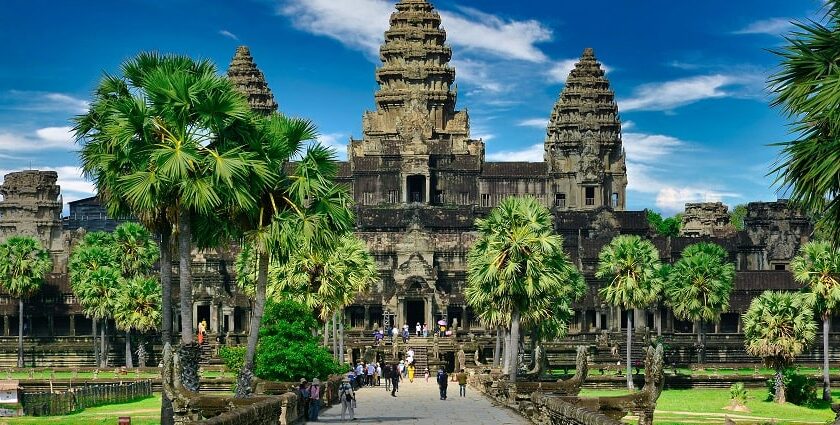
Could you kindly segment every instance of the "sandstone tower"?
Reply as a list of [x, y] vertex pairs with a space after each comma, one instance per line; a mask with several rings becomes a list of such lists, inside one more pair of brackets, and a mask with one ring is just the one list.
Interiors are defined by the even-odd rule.
[[614, 94], [600, 64], [595, 58], [593, 49], [587, 47], [566, 80], [565, 87], [555, 105], [548, 125], [545, 143], [545, 159], [550, 177], [554, 179], [555, 206], [566, 209], [592, 209], [607, 205], [617, 210], [624, 210], [626, 204], [625, 191], [627, 183], [625, 156], [621, 139], [621, 126]]
[[233, 82], [237, 89], [246, 95], [252, 110], [267, 115], [277, 110], [278, 106], [271, 91], [268, 86], [263, 74], [254, 62], [249, 50], [247, 46], [239, 46], [231, 62], [227, 72], [228, 78]]
[[385, 41], [380, 50], [382, 65], [375, 73], [379, 88], [375, 95], [376, 110], [364, 113], [363, 122], [364, 139], [352, 141], [348, 155], [354, 179], [352, 189], [356, 202], [363, 205], [384, 204], [443, 204], [450, 203], [469, 204], [477, 199], [477, 181], [484, 155], [483, 142], [469, 139], [469, 114], [455, 109], [457, 93], [453, 85], [456, 71], [448, 65], [452, 52], [446, 44], [446, 33], [441, 27], [441, 17], [426, 0], [400, 0], [390, 19], [390, 27], [385, 34]]
[[43, 246], [54, 254], [63, 249], [62, 242], [62, 227], [61, 214], [63, 205], [60, 188], [57, 184], [58, 174], [54, 171], [28, 170], [6, 174], [0, 189], [3, 199], [0, 203], [0, 240], [4, 241], [11, 236], [31, 236], [37, 238]]

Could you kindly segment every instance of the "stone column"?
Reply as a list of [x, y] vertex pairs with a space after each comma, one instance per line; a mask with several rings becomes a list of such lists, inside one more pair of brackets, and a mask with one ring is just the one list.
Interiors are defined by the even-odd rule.
[[219, 333], [218, 312], [218, 308], [216, 304], [210, 304], [210, 318], [207, 331], [208, 333], [217, 334]]
[[661, 334], [662, 330], [662, 320], [661, 309], [657, 307], [654, 311], [654, 323], [656, 328], [657, 334]]
[[407, 323], [405, 315], [405, 306], [404, 308], [405, 303], [404, 299], [398, 297], [397, 303], [397, 307], [396, 316], [394, 319], [394, 324], [391, 326], [401, 329], [403, 324]]
[[53, 336], [55, 335], [54, 328], [54, 315], [55, 314], [51, 313], [47, 315], [48, 327], [48, 334], [49, 336]]
[[716, 333], [716, 334], [720, 333], [720, 322], [716, 322], [714, 325], [714, 333]]
[[361, 327], [365, 330], [369, 330], [370, 328], [370, 306], [366, 304], [364, 306], [364, 318], [363, 327]]
[[431, 332], [435, 325], [432, 313], [432, 309], [433, 299], [432, 297], [426, 297], [424, 301], [424, 315], [425, 321], [430, 332]]
[[76, 336], [76, 328], [75, 321], [76, 315], [74, 314], [70, 314], [69, 317], [69, 335], [72, 336]]
[[739, 314], [737, 314], [737, 333], [742, 333], [742, 324], [741, 315]]
[[596, 312], [595, 319], [595, 325], [596, 329], [600, 332], [601, 328], [601, 311], [600, 309], [596, 309], [595, 312]]
[[642, 309], [635, 309], [633, 316], [634, 332], [640, 331], [647, 327], [647, 314], [646, 310]]
[[10, 319], [8, 315], [4, 315], [3, 318], [3, 335], [5, 336], [9, 336], [10, 332]]
[[467, 307], [466, 305], [462, 305], [461, 324], [461, 328], [465, 330], [469, 329], [468, 317], [467, 312]]
[[426, 204], [431, 204], [431, 198], [430, 200], [431, 190], [430, 192], [431, 181], [430, 176], [424, 176], [425, 201]]

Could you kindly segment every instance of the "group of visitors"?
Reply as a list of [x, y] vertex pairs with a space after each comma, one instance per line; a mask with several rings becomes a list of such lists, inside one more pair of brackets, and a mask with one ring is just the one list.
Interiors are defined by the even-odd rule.
[[[404, 324], [402, 329], [395, 327], [385, 331], [378, 329], [374, 331], [373, 335], [377, 346], [381, 344], [381, 343], [387, 335], [392, 343], [395, 338], [402, 338], [404, 344], [410, 340], [412, 333], [408, 324]], [[437, 330], [432, 330], [424, 323], [417, 322], [414, 328], [413, 336], [418, 337], [428, 337], [431, 333], [438, 332], [440, 337], [451, 335], [452, 331], [448, 329], [445, 323], [440, 323]]]
[[359, 362], [354, 369], [349, 372], [347, 378], [354, 390], [366, 386], [379, 386], [381, 381], [382, 373], [382, 369], [379, 363], [371, 363]]
[[301, 378], [298, 389], [303, 405], [304, 418], [308, 421], [318, 421], [318, 416], [320, 411], [321, 395], [321, 387], [319, 378], [314, 378], [310, 384], [305, 378]]

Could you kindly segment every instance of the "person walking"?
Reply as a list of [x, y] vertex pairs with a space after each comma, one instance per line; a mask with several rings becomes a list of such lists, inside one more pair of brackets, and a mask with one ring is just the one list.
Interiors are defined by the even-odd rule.
[[301, 397], [301, 404], [305, 419], [309, 420], [310, 391], [310, 387], [307, 380], [301, 377], [298, 389]]
[[398, 367], [398, 373], [401, 379], [402, 378], [404, 377], [405, 369], [405, 364], [404, 360], [400, 360]]
[[420, 337], [422, 333], [422, 327], [420, 323], [421, 322], [417, 322], [415, 326], [415, 336]]
[[390, 391], [391, 387], [391, 383], [392, 369], [391, 365], [390, 365], [386, 363], [382, 369], [382, 378], [384, 379], [385, 383], [385, 387], [386, 391]]
[[320, 409], [320, 402], [321, 394], [320, 381], [318, 378], [314, 378], [310, 387], [310, 412], [309, 416], [311, 421], [318, 421], [318, 417]]
[[345, 421], [346, 414], [349, 410], [349, 417], [352, 422], [356, 420], [354, 413], [354, 410], [356, 406], [356, 402], [355, 393], [348, 379], [342, 381], [339, 391], [339, 397], [342, 406], [341, 415], [342, 422]]
[[392, 397], [396, 397], [395, 393], [398, 391], [400, 376], [398, 369], [398, 365], [397, 367], [396, 363], [392, 369], [391, 378], [392, 387], [391, 391], [391, 395]]
[[381, 364], [377, 363], [374, 378], [375, 376], [375, 384], [376, 386], [380, 386], [381, 384], [382, 370]]
[[375, 365], [372, 363], [368, 363], [366, 373], [367, 371], [367, 375], [366, 377], [368, 386], [373, 386], [374, 384]]
[[410, 383], [413, 383], [414, 382], [415, 372], [415, 365], [412, 363], [408, 365], [408, 376]]
[[428, 368], [427, 367], [424, 370], [424, 374], [426, 384], [427, 383], [429, 382], [430, 372]]
[[440, 400], [446, 400], [447, 396], [448, 376], [446, 372], [443, 367], [440, 367], [437, 376], [437, 382], [439, 386], [440, 394]]
[[365, 372], [364, 367], [363, 367], [361, 362], [359, 362], [356, 367], [355, 369], [356, 379], [356, 387], [359, 388], [363, 387], [365, 384], [364, 379], [365, 381]]
[[467, 375], [464, 369], [463, 368], [458, 374], [457, 372], [457, 381], [459, 385], [459, 394], [462, 398], [466, 396]]
[[422, 336], [425, 337], [423, 338], [428, 337], [428, 328], [427, 324], [424, 323], [422, 326]]

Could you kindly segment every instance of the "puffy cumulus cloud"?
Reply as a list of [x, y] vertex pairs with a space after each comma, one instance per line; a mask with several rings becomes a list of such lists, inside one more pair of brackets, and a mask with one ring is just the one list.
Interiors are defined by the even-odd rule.
[[515, 59], [533, 62], [543, 62], [549, 59], [535, 44], [552, 40], [552, 31], [536, 20], [506, 20], [494, 15], [482, 12], [476, 9], [461, 7], [460, 13], [449, 11], [439, 11], [447, 29], [448, 41], [454, 45], [470, 50], [472, 49], [496, 55], [506, 59]]
[[790, 18], [777, 17], [755, 21], [740, 29], [732, 33], [741, 35], [748, 34], [754, 34], [779, 35], [784, 33], [796, 27], [795, 26]]
[[656, 206], [668, 212], [678, 212], [683, 211], [686, 203], [699, 202], [719, 202], [727, 198], [739, 197], [738, 193], [724, 192], [719, 192], [709, 188], [695, 187], [676, 187], [668, 186], [660, 189], [657, 194], [656, 199]]
[[665, 82], [645, 84], [635, 89], [632, 97], [617, 101], [622, 112], [627, 112], [636, 110], [657, 111], [667, 111], [706, 99], [726, 97], [733, 94], [724, 90], [725, 87], [741, 83], [739, 79], [728, 75], [716, 74], [717, 75], [696, 76]]
[[509, 162], [516, 162], [520, 161], [529, 162], [542, 162], [544, 158], [544, 145], [541, 143], [539, 144], [532, 145], [521, 150], [509, 150], [490, 153], [485, 156], [488, 161]]
[[72, 128], [68, 126], [62, 127], [47, 127], [38, 129], [30, 133], [22, 133], [11, 131], [6, 131], [0, 130], [0, 151], [19, 152], [26, 152], [50, 150], [63, 150], [68, 151], [74, 149], [75, 140], [72, 132]]

